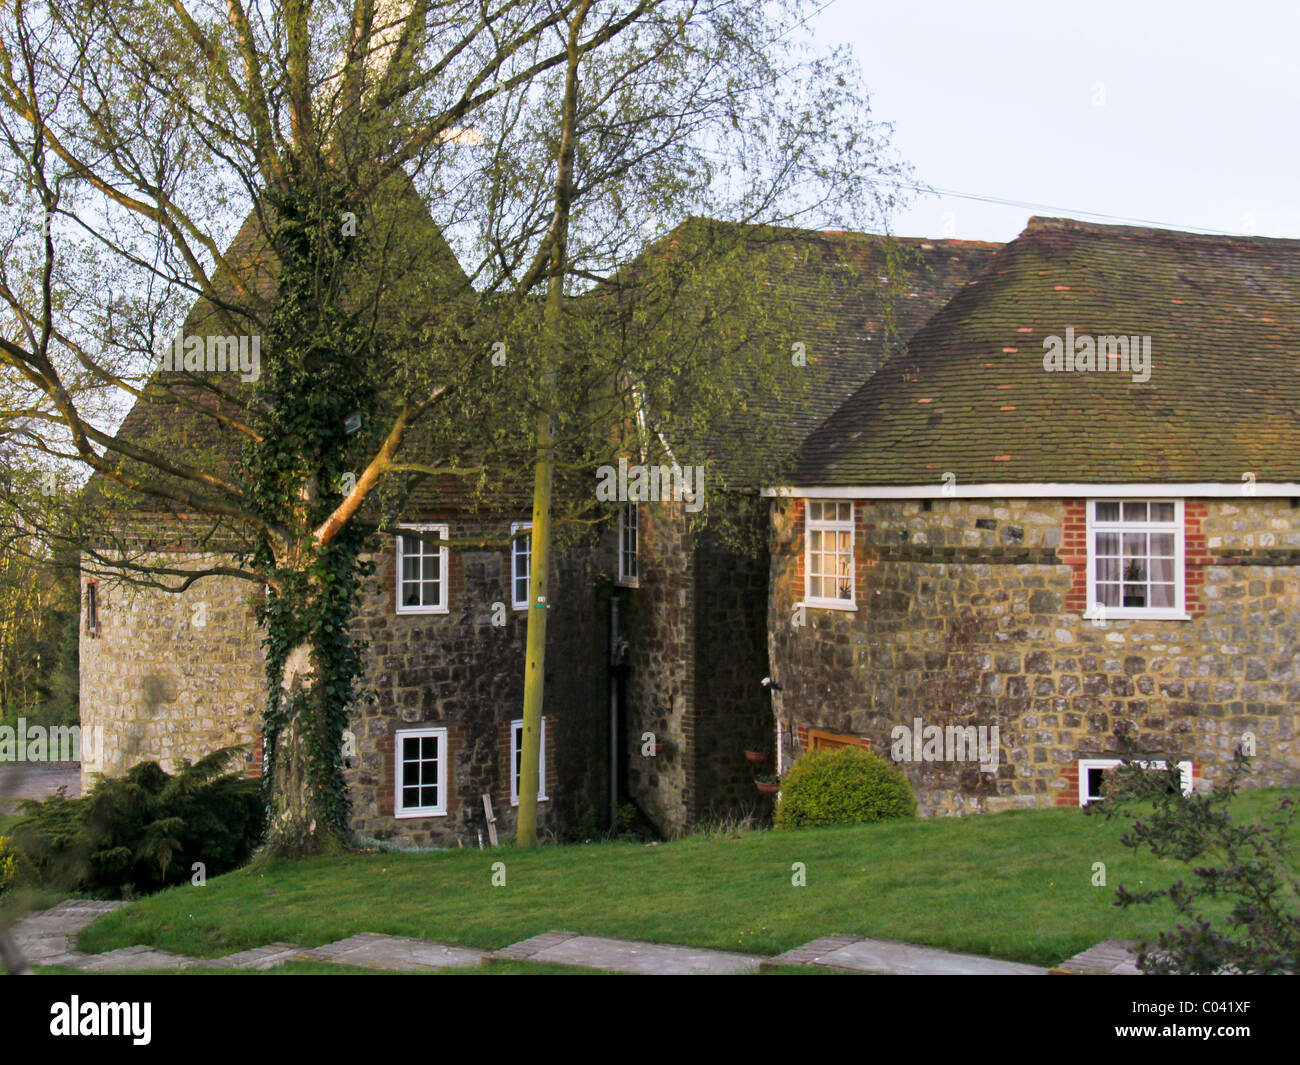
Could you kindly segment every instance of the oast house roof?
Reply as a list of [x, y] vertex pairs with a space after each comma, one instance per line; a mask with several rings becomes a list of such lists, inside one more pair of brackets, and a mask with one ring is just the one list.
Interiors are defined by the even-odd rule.
[[[699, 449], [713, 471], [732, 483], [759, 483], [775, 469], [788, 471], [803, 438], [826, 419], [884, 362], [891, 349], [918, 329], [991, 261], [1001, 244], [953, 239], [906, 238], [891, 235], [738, 224], [691, 217], [641, 254], [699, 239], [706, 229], [739, 235], [746, 253], [776, 295], [782, 321], [769, 323], [789, 339], [799, 340], [806, 355], [805, 380], [795, 396], [772, 388], [759, 371], [754, 380], [733, 382], [746, 397], [730, 415], [708, 427]], [[748, 430], [753, 416], [779, 418], [781, 433], [761, 438]]]
[[1300, 381], [1296, 373], [1300, 338], [1300, 240], [1201, 235], [1156, 229], [1097, 225], [1065, 219], [1032, 218], [1026, 229], [803, 442], [791, 487], [936, 486], [951, 472], [957, 485], [1036, 483], [1102, 484], [1232, 482], [1300, 482]]

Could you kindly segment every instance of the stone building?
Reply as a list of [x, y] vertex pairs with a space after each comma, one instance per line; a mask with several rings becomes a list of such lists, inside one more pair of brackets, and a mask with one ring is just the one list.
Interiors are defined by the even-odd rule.
[[[615, 507], [607, 527], [587, 544], [559, 553], [552, 576], [540, 827], [560, 834], [585, 834], [609, 824], [621, 803], [631, 800], [665, 835], [754, 806], [757, 794], [742, 750], [770, 732], [771, 702], [759, 681], [767, 672], [767, 504], [757, 495], [758, 471], [775, 469], [784, 454], [752, 455], [723, 443], [745, 439], [740, 415], [702, 449], [711, 485], [723, 485], [749, 541], [724, 540], [712, 528], [695, 529], [683, 504], [648, 502]], [[482, 795], [490, 796], [503, 834], [513, 831], [529, 555], [526, 537], [495, 548], [450, 550], [437, 541], [490, 536], [501, 543], [528, 522], [527, 505], [476, 512], [446, 493], [417, 498], [400, 519], [422, 538], [385, 539], [354, 627], [367, 644], [364, 684], [377, 699], [356, 709], [347, 772], [355, 831], [408, 846], [472, 842], [485, 827]], [[83, 724], [103, 726], [105, 743], [82, 772], [117, 774], [143, 758], [159, 758], [166, 768], [232, 743], [247, 744], [249, 772], [259, 768], [264, 663], [249, 583], [232, 577], [209, 575], [179, 594], [88, 580], [81, 666]], [[808, 385], [796, 402], [766, 399], [788, 429], [784, 442], [789, 452], [881, 364], [893, 339], [909, 335], [986, 264], [998, 246], [973, 242], [893, 240], [867, 235], [786, 230], [777, 234], [787, 289], [795, 293], [793, 320], [783, 324], [808, 355]], [[177, 569], [203, 567], [239, 546], [215, 541], [186, 515], [142, 509], [134, 502], [120, 516], [118, 544], [130, 540], [140, 562], [163, 556]], [[199, 425], [184, 408], [140, 401], [119, 432], [144, 439], [190, 441], [215, 429]], [[275, 271], [246, 225], [231, 254], [265, 288]], [[464, 276], [444, 254], [430, 267], [454, 287]], [[210, 310], [200, 302], [184, 326], [187, 334], [201, 333]], [[431, 786], [405, 787], [404, 770], [413, 767]], [[421, 579], [402, 579], [413, 566]]]
[[817, 742], [865, 743], [904, 762], [926, 814], [1077, 805], [1095, 799], [1127, 733], [1151, 760], [1180, 765], [1185, 787], [1218, 778], [1238, 747], [1255, 752], [1255, 785], [1294, 785], [1300, 778], [1300, 393], [1293, 350], [1300, 325], [1300, 243], [1036, 219], [804, 442], [794, 476], [773, 490], [770, 650], [785, 761]]

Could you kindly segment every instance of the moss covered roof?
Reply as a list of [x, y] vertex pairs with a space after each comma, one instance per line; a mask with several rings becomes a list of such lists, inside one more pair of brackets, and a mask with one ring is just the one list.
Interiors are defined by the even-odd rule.
[[[1218, 236], [1033, 217], [1027, 228], [804, 441], [791, 486], [936, 486], [951, 471], [959, 483], [1032, 483], [1239, 482], [1249, 472], [1260, 482], [1300, 482], [1300, 384], [1296, 371], [1300, 323], [1300, 240]], [[1145, 367], [1131, 349], [1126, 369], [1119, 337], [1151, 357]]]

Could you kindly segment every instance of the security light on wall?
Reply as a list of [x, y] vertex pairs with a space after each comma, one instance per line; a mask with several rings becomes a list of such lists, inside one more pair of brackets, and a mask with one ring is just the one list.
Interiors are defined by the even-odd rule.
[[353, 435], [361, 429], [363, 422], [363, 413], [358, 411], [349, 414], [345, 420], [344, 427], [346, 435]]

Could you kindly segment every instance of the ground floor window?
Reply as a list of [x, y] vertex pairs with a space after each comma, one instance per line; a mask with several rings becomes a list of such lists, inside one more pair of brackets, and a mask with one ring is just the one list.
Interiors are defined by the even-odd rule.
[[446, 747], [447, 731], [444, 727], [397, 731], [395, 736], [396, 788], [395, 813], [397, 817], [441, 816], [446, 814]]
[[[511, 722], [511, 806], [517, 806], [519, 802], [522, 756], [523, 720], [517, 719]], [[539, 776], [538, 801], [547, 801], [546, 774], [546, 719], [544, 715], [541, 720], [540, 731]]]
[[[1079, 805], [1084, 806], [1103, 799], [1105, 775], [1108, 771], [1122, 764], [1121, 759], [1081, 759], [1078, 763], [1078, 777]], [[1177, 767], [1180, 771], [1182, 789], [1185, 794], [1191, 793], [1193, 782], [1192, 762], [1188, 761], [1177, 762]], [[1168, 765], [1165, 761], [1137, 762], [1141, 767], [1164, 771]]]

